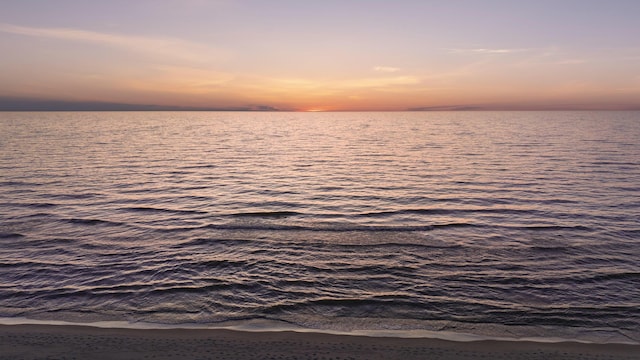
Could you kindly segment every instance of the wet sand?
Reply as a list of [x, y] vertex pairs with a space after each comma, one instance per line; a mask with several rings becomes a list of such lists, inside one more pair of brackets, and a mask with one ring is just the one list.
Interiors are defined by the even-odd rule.
[[150, 330], [101, 328], [78, 326], [37, 325], [0, 325], [0, 359], [40, 359], [44, 358], [67, 359], [322, 359], [400, 359], [404, 360], [417, 359], [443, 360], [466, 359], [502, 359], [523, 360], [540, 359], [611, 360], [616, 359], [635, 360], [640, 359], [640, 345], [564, 343], [543, 343], [519, 341], [492, 341], [456, 342], [446, 340], [419, 338], [393, 338], [337, 335], [293, 332], [249, 332], [229, 330], [191, 329], [156, 329]]

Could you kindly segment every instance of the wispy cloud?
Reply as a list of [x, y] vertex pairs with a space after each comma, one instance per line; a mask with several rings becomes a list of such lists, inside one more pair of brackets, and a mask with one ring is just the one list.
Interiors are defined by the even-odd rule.
[[524, 52], [529, 51], [529, 49], [515, 48], [451, 48], [446, 50], [450, 51], [448, 52], [455, 53], [478, 54], [495, 54], [493, 55], [502, 54], [508, 54]]
[[204, 69], [181, 66], [174, 66], [159, 65], [150, 67], [150, 73], [146, 76], [138, 78], [134, 78], [126, 80], [127, 87], [139, 90], [158, 92], [168, 92], [178, 90], [182, 93], [187, 94], [203, 94], [220, 91], [236, 78], [233, 74]]
[[418, 78], [411, 76], [397, 76], [390, 78], [369, 78], [359, 79], [340, 81], [335, 84], [337, 88], [351, 89], [356, 88], [384, 88], [398, 86], [402, 86], [419, 84], [420, 80]]
[[560, 60], [555, 63], [558, 65], [575, 65], [584, 64], [588, 62], [587, 60], [583, 59], [566, 59], [564, 60]]
[[323, 80], [307, 78], [282, 78], [260, 77], [245, 78], [239, 86], [246, 91], [243, 93], [250, 93], [258, 90], [262, 93], [271, 96], [270, 101], [273, 102], [278, 101], [285, 97], [289, 99], [309, 99], [313, 97], [322, 98], [335, 96], [341, 98], [352, 96], [362, 95], [361, 91], [385, 92], [406, 90], [410, 88], [413, 89], [420, 85], [420, 79], [412, 76], [396, 76], [392, 77], [381, 77]]
[[68, 28], [47, 28], [29, 27], [0, 23], [0, 32], [26, 36], [48, 38], [89, 43], [116, 47], [134, 52], [155, 55], [167, 56], [171, 58], [192, 61], [210, 61], [214, 59], [226, 58], [229, 54], [224, 51], [217, 50], [205, 45], [170, 37], [155, 37], [128, 35], [98, 32]]
[[275, 80], [277, 83], [294, 87], [309, 89], [331, 89], [336, 90], [359, 89], [375, 89], [399, 86], [403, 86], [419, 84], [420, 80], [418, 78], [410, 76], [395, 76], [397, 77], [381, 78], [365, 78], [342, 80], [334, 80], [329, 82], [323, 81], [318, 81], [302, 79], [283, 79]]
[[376, 66], [372, 69], [377, 72], [390, 73], [398, 72], [400, 69], [396, 67], [382, 66]]

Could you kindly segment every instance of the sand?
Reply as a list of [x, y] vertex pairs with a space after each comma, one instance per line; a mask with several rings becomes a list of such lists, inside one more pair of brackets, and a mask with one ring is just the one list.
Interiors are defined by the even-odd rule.
[[458, 342], [421, 338], [391, 338], [291, 332], [249, 332], [229, 330], [188, 329], [156, 329], [152, 330], [101, 328], [81, 326], [33, 325], [0, 325], [0, 359], [284, 359], [400, 359], [404, 360], [417, 359], [443, 360], [464, 359], [574, 359], [578, 360], [599, 359], [640, 359], [640, 345], [561, 343], [544, 343], [513, 341], [488, 341]]

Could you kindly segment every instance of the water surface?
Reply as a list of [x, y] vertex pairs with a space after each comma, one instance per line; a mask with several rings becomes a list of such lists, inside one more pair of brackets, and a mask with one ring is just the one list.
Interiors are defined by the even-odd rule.
[[333, 330], [441, 330], [505, 336], [553, 336], [602, 341], [640, 341], [640, 246], [640, 112], [423, 112], [401, 113], [41, 112], [0, 114], [0, 316], [85, 322], [107, 320], [172, 324], [183, 323], [212, 325], [261, 320], [307, 328]]

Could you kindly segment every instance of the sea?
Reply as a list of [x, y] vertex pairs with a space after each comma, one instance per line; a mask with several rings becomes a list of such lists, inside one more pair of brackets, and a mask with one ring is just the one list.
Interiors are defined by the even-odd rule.
[[604, 343], [640, 343], [640, 112], [609, 111], [469, 112], [0, 112], [0, 323], [38, 322], [153, 327], [192, 327], [313, 331], [393, 336], [458, 335], [479, 338], [565, 340]]

